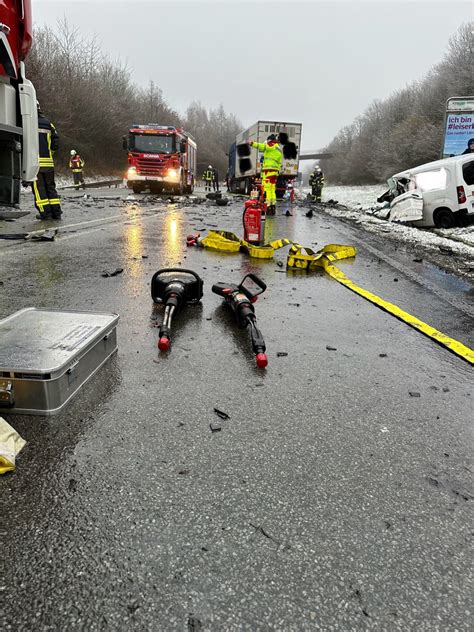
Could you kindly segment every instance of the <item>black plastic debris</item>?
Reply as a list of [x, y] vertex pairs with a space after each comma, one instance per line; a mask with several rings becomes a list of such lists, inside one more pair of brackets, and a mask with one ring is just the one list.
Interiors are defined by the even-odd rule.
[[104, 271], [101, 275], [101, 276], [105, 278], [117, 276], [119, 274], [123, 273], [123, 268], [117, 268], [115, 271], [111, 272]]
[[409, 392], [409, 396], [412, 397], [417, 398], [421, 397], [421, 394], [418, 392]]
[[223, 411], [220, 410], [214, 407], [214, 412], [222, 419], [230, 419], [230, 415], [229, 415]]
[[278, 545], [280, 545], [280, 541], [276, 539], [270, 534], [261, 526], [255, 525], [253, 523], [249, 523], [254, 529], [268, 539], [274, 542]]
[[383, 358], [388, 357], [386, 353], [381, 353], [380, 352], [379, 357]]
[[413, 261], [414, 262], [420, 263], [424, 261], [423, 260], [422, 258], [414, 258]]
[[330, 346], [331, 345], [326, 345], [326, 349], [329, 351], [337, 351], [337, 348]]
[[[193, 632], [202, 628], [202, 624], [200, 620], [193, 616], [189, 616], [187, 624], [188, 632]], [[204, 551], [204, 546], [203, 549]]]
[[285, 352], [278, 351], [277, 353], [277, 357], [285, 357], [289, 355], [287, 354], [289, 353]]
[[222, 430], [222, 428], [221, 424], [213, 422], [209, 424], [212, 433], [218, 432]]

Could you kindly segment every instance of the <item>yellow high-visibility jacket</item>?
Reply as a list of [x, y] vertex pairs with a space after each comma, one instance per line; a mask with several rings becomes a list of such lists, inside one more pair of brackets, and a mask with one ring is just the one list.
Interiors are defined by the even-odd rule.
[[268, 141], [264, 143], [258, 143], [252, 140], [251, 146], [256, 148], [263, 153], [263, 159], [262, 171], [274, 171], [279, 172], [281, 168], [283, 159], [282, 149], [281, 148], [277, 141]]
[[70, 159], [69, 166], [73, 173], [78, 173], [82, 172], [83, 168], [84, 168], [85, 164], [84, 160], [77, 155], [75, 157]]

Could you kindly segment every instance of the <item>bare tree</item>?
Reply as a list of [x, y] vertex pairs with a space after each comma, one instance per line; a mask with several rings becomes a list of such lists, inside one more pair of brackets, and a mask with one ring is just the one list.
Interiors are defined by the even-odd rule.
[[423, 81], [416, 82], [396, 91], [383, 101], [375, 101], [349, 126], [341, 129], [326, 149], [334, 154], [334, 158], [323, 162], [323, 167], [330, 182], [343, 184], [376, 183], [398, 171], [436, 159], [439, 155], [442, 141], [442, 127], [446, 102], [450, 96], [474, 95], [473, 54], [472, 24], [463, 24], [451, 38], [444, 59], [431, 69]]

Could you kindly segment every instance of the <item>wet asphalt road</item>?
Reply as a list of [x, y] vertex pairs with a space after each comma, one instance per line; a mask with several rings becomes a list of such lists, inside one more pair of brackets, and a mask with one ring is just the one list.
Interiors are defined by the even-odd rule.
[[[136, 204], [108, 198], [87, 205], [74, 192], [65, 194], [63, 227], [55, 243], [0, 242], [0, 317], [27, 306], [119, 312], [119, 353], [88, 383], [64, 411], [52, 418], [3, 415], [29, 443], [19, 457], [17, 471], [0, 479], [6, 526], [1, 538], [4, 569], [0, 578], [3, 630], [468, 630], [471, 622], [472, 449], [473, 371], [469, 364], [320, 273], [285, 271], [286, 250], [277, 251], [274, 261], [254, 261], [243, 255], [226, 255], [185, 247], [185, 237], [193, 229], [218, 227], [240, 233], [241, 200], [223, 209], [209, 205], [167, 205], [164, 201]], [[286, 218], [280, 206], [277, 218], [267, 220], [268, 238], [287, 237], [308, 245], [351, 244], [359, 247], [356, 260], [338, 264], [350, 278], [472, 347], [474, 343], [472, 286], [424, 262], [413, 263], [414, 253], [388, 245], [322, 214], [308, 220], [301, 208]], [[172, 351], [163, 357], [157, 350], [159, 308], [153, 306], [148, 282], [159, 267], [181, 265], [195, 269], [205, 280], [203, 303], [176, 318]], [[231, 318], [210, 289], [213, 281], [238, 281], [249, 270], [262, 276], [269, 288], [255, 306], [266, 341], [270, 364], [266, 371], [256, 369], [247, 334], [234, 328]], [[1, 228], [5, 232], [40, 227], [30, 215]], [[231, 415], [214, 434], [208, 426], [217, 420], [215, 406]], [[91, 190], [94, 196], [127, 196], [125, 191]], [[124, 273], [103, 279], [101, 273], [121, 267]]]

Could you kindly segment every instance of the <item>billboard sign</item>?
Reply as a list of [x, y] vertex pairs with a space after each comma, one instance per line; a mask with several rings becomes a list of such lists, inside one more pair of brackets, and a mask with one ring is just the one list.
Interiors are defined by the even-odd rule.
[[462, 154], [467, 150], [469, 140], [474, 139], [474, 97], [455, 97], [447, 100], [444, 129], [444, 133], [442, 155], [443, 158]]

